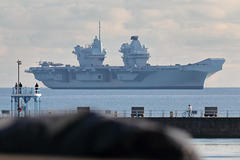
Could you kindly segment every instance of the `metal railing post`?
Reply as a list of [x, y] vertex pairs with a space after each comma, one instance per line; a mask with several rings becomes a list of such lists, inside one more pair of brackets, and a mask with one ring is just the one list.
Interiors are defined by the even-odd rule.
[[149, 118], [153, 117], [152, 116], [152, 110], [149, 110]]
[[124, 110], [124, 117], [126, 117], [126, 110]]
[[13, 117], [13, 98], [11, 98], [11, 117]]

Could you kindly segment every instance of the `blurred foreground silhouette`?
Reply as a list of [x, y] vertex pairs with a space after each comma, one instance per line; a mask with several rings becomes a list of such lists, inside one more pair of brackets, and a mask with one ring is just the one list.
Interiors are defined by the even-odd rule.
[[2, 155], [14, 155], [12, 159], [18, 155], [23, 155], [29, 157], [39, 156], [39, 155], [48, 157], [46, 160], [50, 157], [55, 156], [57, 157], [62, 156], [72, 158], [89, 159], [87, 158], [106, 159], [149, 159], [172, 160], [197, 160], [199, 159], [192, 147], [188, 142], [188, 135], [184, 132], [177, 129], [169, 128], [162, 126], [157, 123], [134, 118], [124, 119], [111, 119], [91, 113], [85, 113], [87, 114], [82, 114], [60, 117], [23, 118], [17, 119], [0, 119], [0, 151]]

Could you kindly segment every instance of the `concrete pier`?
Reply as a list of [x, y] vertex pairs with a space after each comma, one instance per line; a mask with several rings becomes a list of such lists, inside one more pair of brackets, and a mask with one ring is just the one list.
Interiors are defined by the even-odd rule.
[[238, 117], [231, 118], [229, 117], [224, 118], [220, 117], [216, 118], [200, 118], [202, 117], [196, 118], [157, 118], [151, 117], [153, 118], [120, 118], [123, 119], [132, 119], [139, 120], [143, 119], [153, 121], [158, 123], [162, 125], [179, 128], [186, 131], [191, 134], [194, 138], [240, 138], [240, 118]]

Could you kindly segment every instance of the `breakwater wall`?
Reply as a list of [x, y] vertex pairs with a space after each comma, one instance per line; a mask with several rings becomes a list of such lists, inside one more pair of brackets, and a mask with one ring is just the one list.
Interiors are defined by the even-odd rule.
[[[194, 138], [240, 138], [240, 118], [231, 117], [225, 118], [219, 118], [221, 117], [213, 118], [179, 118], [163, 118], [153, 117], [151, 118], [131, 118], [134, 119], [140, 119], [138, 120], [144, 119], [158, 123], [161, 125], [179, 128], [186, 131], [191, 134]], [[124, 119], [130, 119], [128, 118], [121, 118]]]

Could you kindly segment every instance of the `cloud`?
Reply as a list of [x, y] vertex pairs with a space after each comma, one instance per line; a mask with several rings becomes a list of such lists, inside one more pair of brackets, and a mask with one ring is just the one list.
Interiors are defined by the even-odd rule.
[[[2, 45], [0, 45], [0, 55], [6, 55], [7, 51], [8, 53], [8, 48], [6, 46]], [[0, 61], [3, 61], [3, 59], [0, 59]]]
[[[210, 87], [219, 87], [219, 84], [221, 84], [221, 87], [230, 87], [228, 86], [234, 87], [239, 86], [239, 83], [238, 83], [240, 79], [240, 72], [236, 72], [236, 70], [239, 70], [240, 66], [240, 64], [232, 64], [227, 61], [226, 62], [223, 67], [223, 70], [210, 77], [210, 78], [206, 80], [205, 86]], [[218, 82], [221, 81], [220, 83]]]

